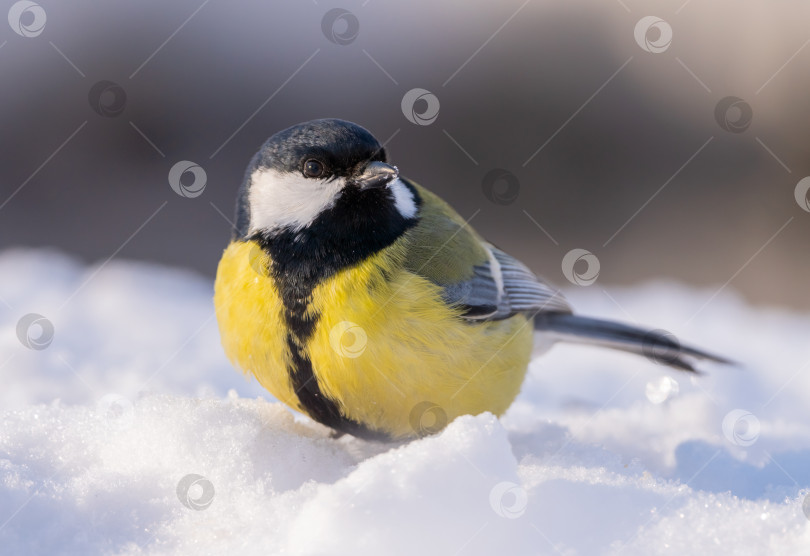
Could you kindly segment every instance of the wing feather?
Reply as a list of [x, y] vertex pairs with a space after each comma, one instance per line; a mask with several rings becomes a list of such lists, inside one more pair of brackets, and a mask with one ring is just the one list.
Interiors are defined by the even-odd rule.
[[490, 255], [489, 260], [474, 267], [473, 275], [470, 279], [444, 286], [444, 298], [447, 303], [462, 305], [465, 309], [465, 318], [473, 320], [495, 320], [507, 318], [518, 313], [532, 313], [544, 312], [571, 313], [571, 308], [561, 293], [535, 276], [529, 269], [518, 260], [490, 244], [481, 243]]
[[407, 249], [404, 264], [405, 268], [439, 285], [445, 302], [461, 307], [465, 318], [471, 320], [495, 320], [504, 319], [519, 313], [534, 314], [540, 312], [571, 313], [571, 308], [560, 292], [534, 275], [523, 263], [485, 241], [448, 205], [437, 196], [415, 183], [407, 181], [422, 200], [420, 208], [420, 225], [406, 232]]

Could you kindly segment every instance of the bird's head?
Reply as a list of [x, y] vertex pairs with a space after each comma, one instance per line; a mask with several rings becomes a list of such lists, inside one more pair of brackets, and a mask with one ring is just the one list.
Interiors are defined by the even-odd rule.
[[418, 210], [418, 203], [412, 188], [401, 180], [397, 168], [388, 164], [385, 150], [370, 132], [358, 125], [338, 119], [322, 119], [302, 123], [283, 130], [270, 137], [252, 159], [247, 169], [237, 203], [237, 236], [244, 238], [257, 235], [296, 234], [311, 228], [344, 227], [380, 219], [408, 221], [414, 219]]

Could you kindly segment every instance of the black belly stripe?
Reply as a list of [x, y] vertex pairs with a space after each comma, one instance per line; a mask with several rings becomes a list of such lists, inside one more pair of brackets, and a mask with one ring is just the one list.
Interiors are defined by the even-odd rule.
[[[303, 409], [315, 420], [338, 431], [369, 440], [390, 440], [390, 435], [370, 428], [343, 415], [337, 402], [326, 396], [321, 389], [305, 347], [314, 332], [319, 316], [311, 310], [312, 292], [318, 284], [343, 269], [351, 267], [393, 243], [408, 229], [416, 224], [416, 218], [405, 218], [395, 209], [391, 192], [384, 188], [365, 192], [347, 187], [333, 208], [323, 212], [306, 228], [299, 230], [284, 229], [265, 234], [255, 234], [244, 239], [255, 240], [270, 257], [270, 273], [281, 295], [287, 329], [286, 341], [290, 355], [289, 374], [291, 385]], [[413, 194], [417, 205], [422, 204], [417, 192], [411, 184], [403, 180]]]
[[368, 440], [389, 440], [388, 435], [371, 429], [362, 424], [343, 415], [337, 403], [322, 392], [311, 362], [304, 348], [306, 342], [314, 331], [318, 317], [306, 317], [307, 303], [295, 303], [302, 311], [291, 311], [289, 307], [285, 313], [288, 329], [286, 340], [291, 359], [288, 371], [292, 387], [300, 403], [308, 415], [318, 422], [335, 430]]
[[389, 440], [390, 436], [382, 432], [371, 429], [360, 423], [344, 416], [335, 402], [323, 394], [317, 379], [314, 374], [312, 364], [302, 349], [298, 345], [292, 335], [288, 334], [287, 341], [292, 361], [288, 370], [292, 386], [299, 401], [309, 416], [320, 423], [342, 433], [346, 433], [367, 440]]

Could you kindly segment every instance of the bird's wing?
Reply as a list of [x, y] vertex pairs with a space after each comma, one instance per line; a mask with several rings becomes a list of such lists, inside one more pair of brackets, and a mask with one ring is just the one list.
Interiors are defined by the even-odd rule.
[[463, 309], [465, 318], [472, 320], [494, 320], [507, 318], [517, 313], [558, 312], [571, 313], [570, 307], [560, 292], [539, 279], [520, 261], [481, 239], [457, 213], [439, 198], [428, 191], [414, 184], [423, 201], [420, 210], [420, 223], [409, 232], [409, 248], [405, 263], [407, 269], [428, 279], [442, 287], [444, 301]]
[[547, 312], [570, 313], [571, 309], [562, 293], [540, 280], [524, 265], [518, 260], [490, 244], [484, 243], [484, 247], [488, 252], [489, 260], [474, 267], [473, 278], [444, 287], [444, 298], [449, 303], [457, 303], [465, 308], [465, 318], [492, 320], [507, 318], [517, 313], [529, 313], [534, 314]]
[[546, 334], [554, 341], [576, 342], [613, 348], [643, 355], [654, 361], [684, 370], [697, 372], [697, 364], [705, 360], [733, 365], [729, 360], [692, 347], [680, 344], [677, 339], [660, 330], [651, 330], [609, 321], [575, 315], [561, 293], [539, 279], [521, 262], [481, 239], [464, 220], [439, 198], [413, 183], [422, 199], [419, 224], [407, 232], [407, 248], [405, 268], [441, 286], [443, 300], [464, 310], [464, 318], [473, 321], [498, 320], [520, 313], [534, 316], [534, 329]]

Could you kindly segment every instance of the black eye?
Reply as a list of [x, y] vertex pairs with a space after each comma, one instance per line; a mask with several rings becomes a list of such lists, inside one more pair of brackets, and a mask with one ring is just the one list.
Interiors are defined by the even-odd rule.
[[317, 160], [313, 159], [308, 159], [304, 164], [303, 169], [303, 173], [306, 177], [311, 178], [316, 178], [321, 177], [324, 173], [324, 165]]

